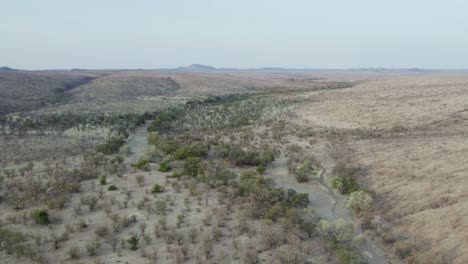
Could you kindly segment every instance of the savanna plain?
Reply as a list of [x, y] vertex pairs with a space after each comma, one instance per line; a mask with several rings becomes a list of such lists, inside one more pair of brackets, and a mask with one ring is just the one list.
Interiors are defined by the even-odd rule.
[[468, 74], [459, 72], [367, 71], [285, 71], [155, 70], [141, 71], [120, 70], [22, 71], [3, 68], [0, 72], [0, 263], [346, 263], [468, 263]]

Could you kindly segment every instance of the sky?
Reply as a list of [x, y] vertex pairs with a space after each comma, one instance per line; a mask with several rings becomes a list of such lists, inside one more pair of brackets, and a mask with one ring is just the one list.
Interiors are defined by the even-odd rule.
[[48, 0], [0, 0], [0, 65], [23, 69], [64, 69], [77, 68], [100, 69], [170, 68], [197, 63], [219, 67], [242, 68], [273, 67], [323, 69], [365, 68], [370, 67], [451, 69], [468, 68], [468, 1], [464, 0], [241, 0]]

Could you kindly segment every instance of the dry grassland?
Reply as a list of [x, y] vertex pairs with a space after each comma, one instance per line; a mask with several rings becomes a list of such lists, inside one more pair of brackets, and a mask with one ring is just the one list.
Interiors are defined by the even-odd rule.
[[298, 110], [299, 122], [310, 126], [354, 130], [376, 130], [381, 132], [374, 137], [345, 136], [333, 153], [338, 161], [346, 161], [365, 168], [368, 173], [359, 180], [377, 193], [376, 213], [381, 215], [391, 224], [391, 231], [398, 241], [392, 247], [405, 247], [409, 252], [405, 260], [411, 263], [468, 263], [468, 116], [468, 75], [441, 75], [399, 76], [376, 78], [365, 81], [353, 88], [309, 93], [312, 102]]

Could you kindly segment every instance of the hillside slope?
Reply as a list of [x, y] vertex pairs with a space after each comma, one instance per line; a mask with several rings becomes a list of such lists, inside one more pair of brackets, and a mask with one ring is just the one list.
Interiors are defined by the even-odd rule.
[[163, 96], [173, 95], [176, 90], [180, 88], [177, 82], [170, 78], [157, 77], [141, 75], [127, 74], [116, 74], [97, 79], [85, 85], [79, 87], [70, 93], [77, 99], [84, 99], [88, 100], [99, 99], [124, 99], [151, 96]]
[[60, 101], [68, 91], [95, 78], [95, 75], [79, 74], [75, 73], [53, 72], [37, 72], [15, 71], [0, 71], [0, 115], [14, 112], [34, 110]]

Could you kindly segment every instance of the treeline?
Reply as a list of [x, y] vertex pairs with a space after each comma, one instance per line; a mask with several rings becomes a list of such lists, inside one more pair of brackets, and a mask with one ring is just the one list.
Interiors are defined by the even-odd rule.
[[202, 100], [195, 100], [187, 102], [183, 107], [169, 109], [157, 113], [153, 122], [148, 128], [148, 132], [181, 133], [195, 131], [199, 132], [204, 131], [229, 129], [230, 130], [239, 128], [250, 125], [261, 118], [267, 108], [277, 107], [282, 102], [272, 102], [273, 99], [260, 97], [253, 94], [241, 94], [238, 95], [210, 96]]
[[11, 116], [0, 116], [0, 132], [4, 135], [13, 135], [21, 137], [30, 134], [38, 135], [59, 134], [68, 129], [74, 128], [80, 131], [86, 131], [90, 128], [107, 128], [110, 132], [106, 141], [96, 147], [96, 151], [106, 154], [116, 153], [125, 142], [129, 135], [139, 126], [143, 125], [146, 120], [153, 119], [157, 114], [148, 112], [141, 114], [134, 113], [122, 114], [82, 114], [68, 113], [58, 114]]
[[118, 129], [126, 128], [131, 130], [138, 126], [143, 124], [148, 119], [152, 119], [156, 114], [147, 112], [142, 114], [131, 113], [125, 114], [83, 114], [67, 113], [57, 114], [35, 115], [5, 116], [0, 116], [0, 126], [12, 132], [24, 132], [30, 130], [41, 130], [50, 129], [58, 131], [62, 131], [73, 127], [92, 126], [97, 126], [114, 127]]

